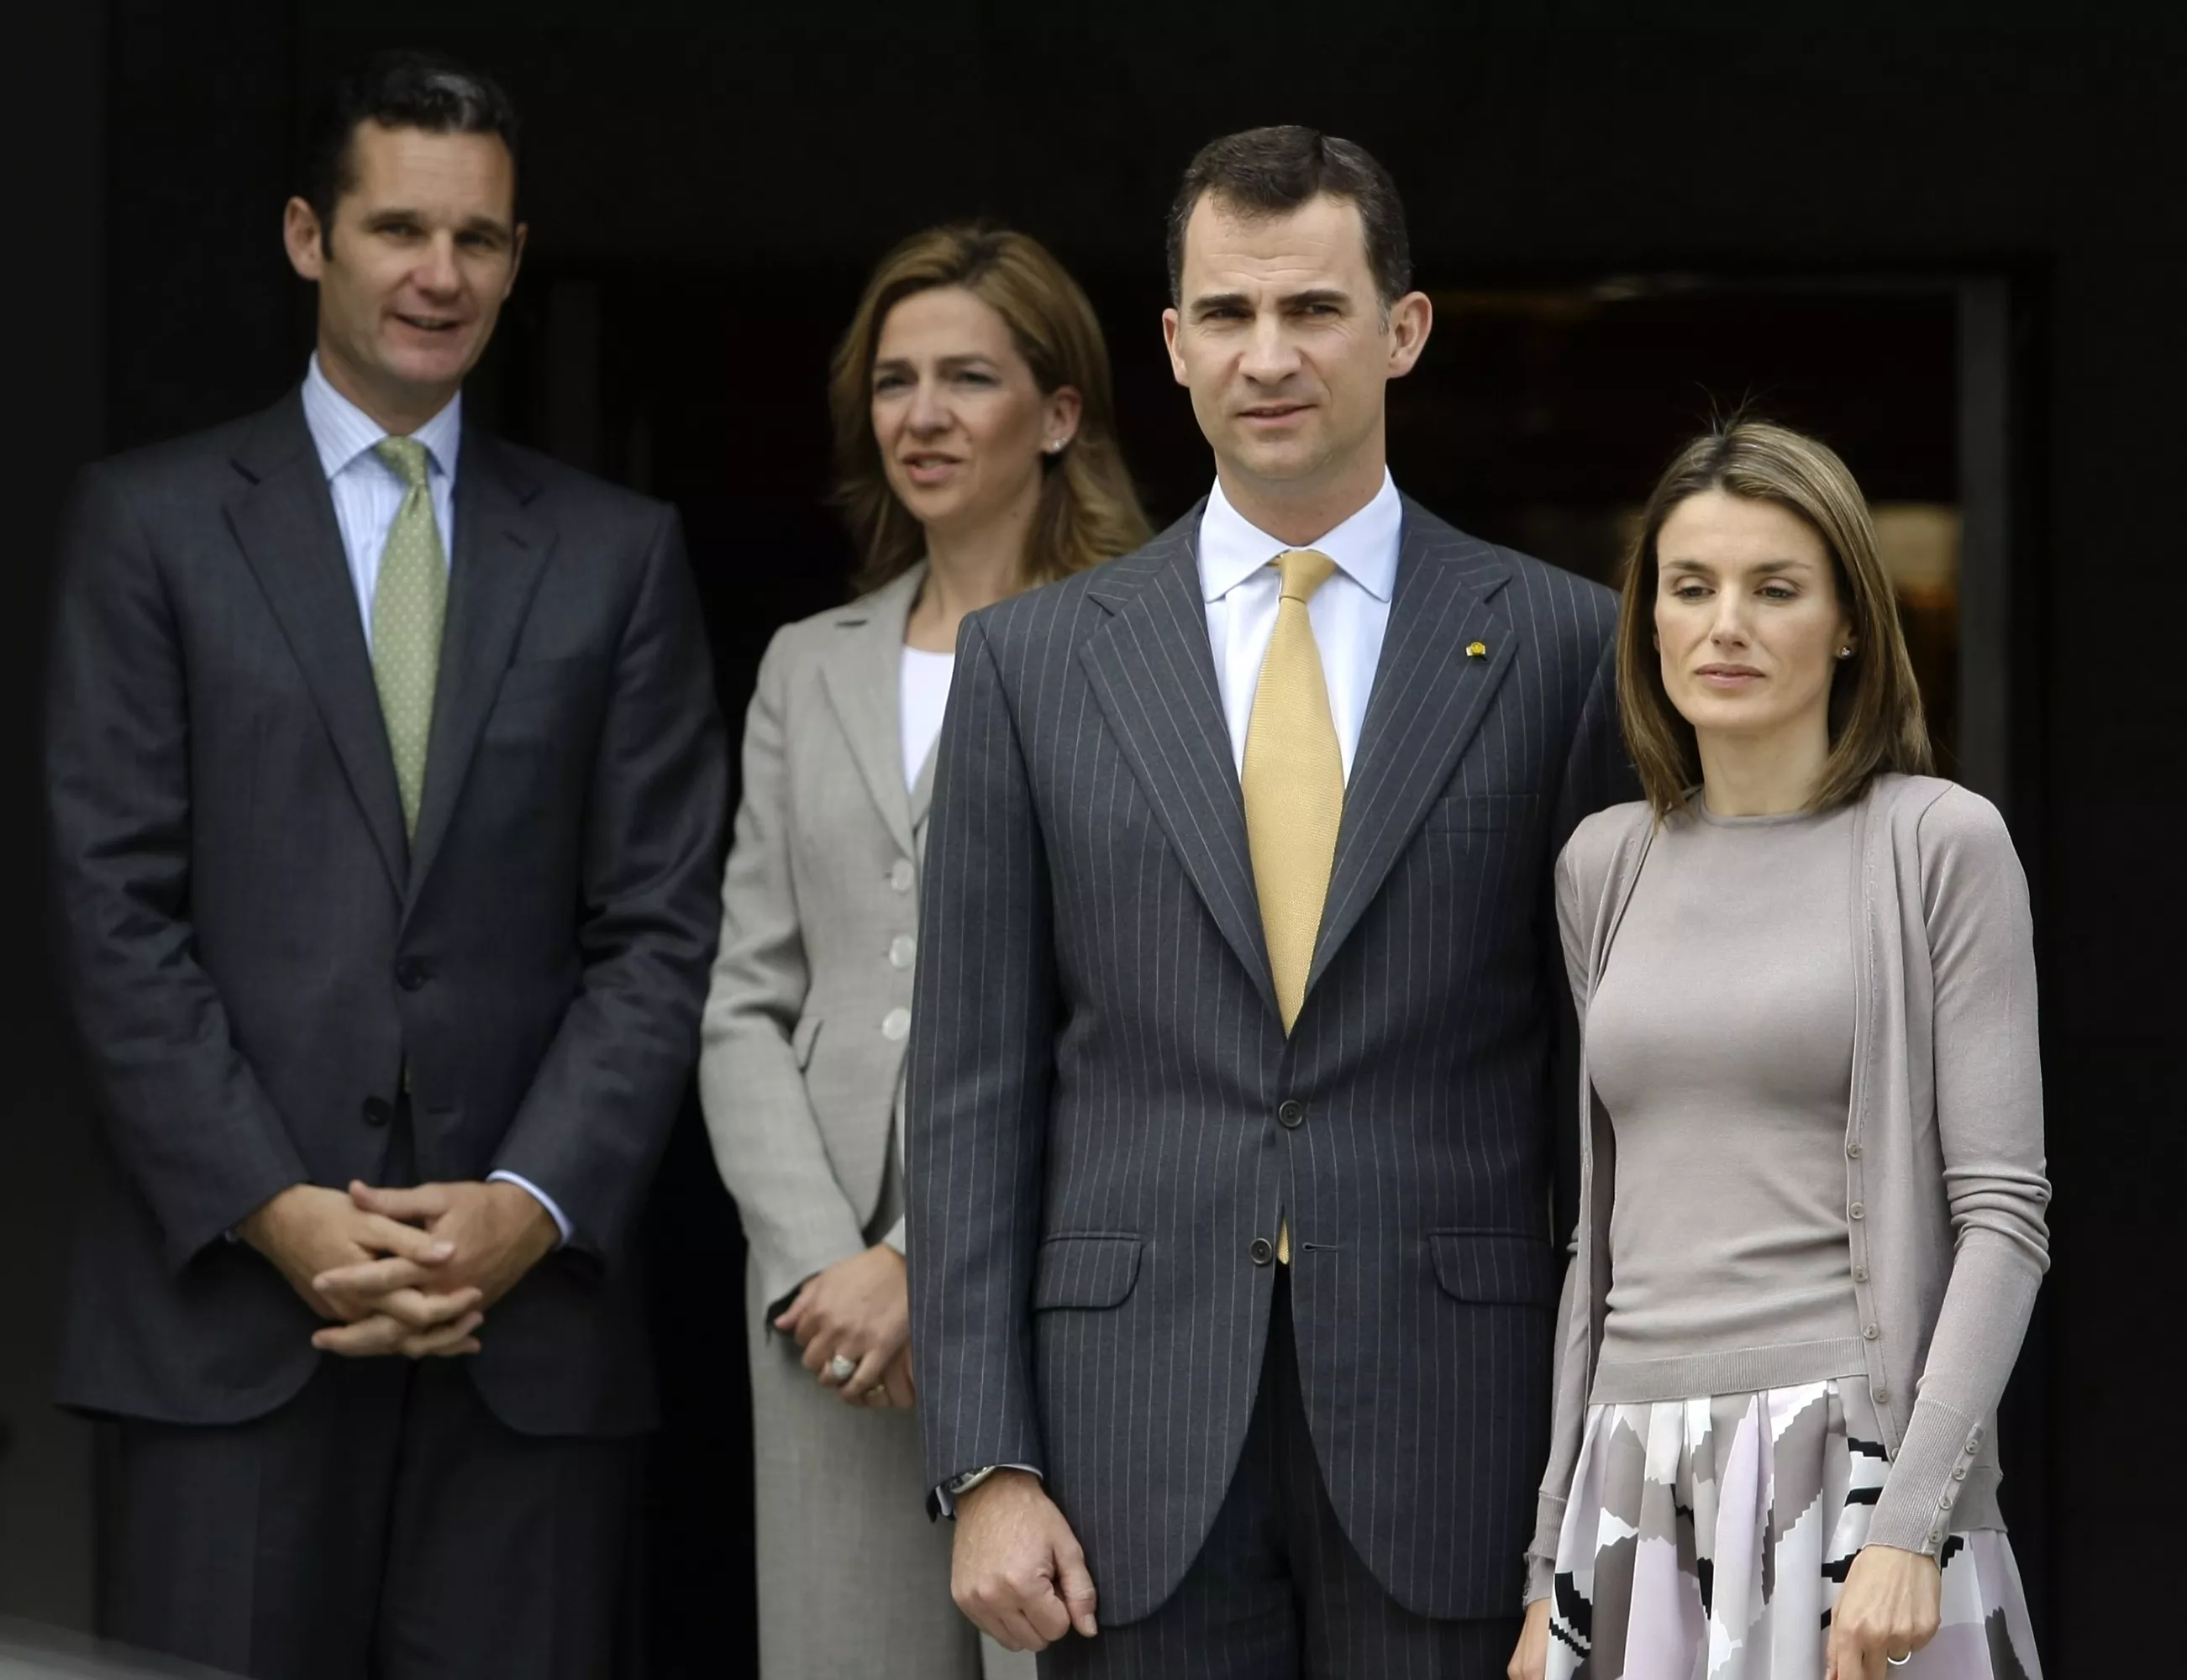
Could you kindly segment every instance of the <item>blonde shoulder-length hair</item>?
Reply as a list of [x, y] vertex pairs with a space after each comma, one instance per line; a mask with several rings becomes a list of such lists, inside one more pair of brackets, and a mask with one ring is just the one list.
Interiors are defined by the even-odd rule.
[[1695, 730], [1668, 699], [1654, 640], [1661, 531], [1673, 510], [1692, 497], [1713, 490], [1785, 508], [1816, 531], [1829, 554], [1837, 595], [1852, 624], [1854, 653], [1833, 672], [1830, 711], [1830, 750], [1809, 809], [1827, 810], [1859, 797], [1879, 773], [1930, 773], [1933, 762], [1922, 702], [1868, 506], [1850, 470], [1830, 448], [1813, 438], [1768, 421], [1739, 417], [1687, 443], [1667, 467], [1647, 502], [1625, 565], [1617, 635], [1617, 687], [1624, 737], [1646, 796], [1660, 817], [1679, 811], [1702, 778]]
[[925, 542], [919, 525], [889, 488], [871, 420], [871, 380], [883, 323], [893, 306], [919, 291], [961, 286], [999, 313], [1043, 396], [1071, 386], [1082, 399], [1077, 430], [1066, 448], [1043, 460], [1043, 485], [1024, 562], [1024, 586], [1052, 582], [1140, 546], [1151, 534], [1117, 442], [1110, 364], [1099, 323], [1082, 290], [1045, 247], [1023, 233], [979, 224], [937, 227], [909, 237], [885, 256], [872, 274], [832, 361], [829, 390], [836, 471], [834, 500], [842, 511], [860, 556], [853, 587], [866, 593], [899, 576], [921, 557]]

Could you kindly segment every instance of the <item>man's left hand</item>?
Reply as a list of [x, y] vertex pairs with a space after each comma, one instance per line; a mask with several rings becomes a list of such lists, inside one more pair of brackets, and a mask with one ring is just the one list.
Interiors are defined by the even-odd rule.
[[[313, 1285], [330, 1300], [359, 1309], [372, 1309], [381, 1298], [431, 1279], [441, 1291], [468, 1285], [480, 1290], [479, 1309], [489, 1309], [559, 1242], [559, 1229], [540, 1201], [521, 1186], [503, 1182], [454, 1182], [393, 1190], [351, 1183], [349, 1194], [360, 1210], [420, 1227], [454, 1249], [454, 1254], [428, 1275], [408, 1260], [382, 1259], [322, 1273]], [[377, 1316], [322, 1330], [313, 1336], [315, 1346], [339, 1353], [381, 1352]]]

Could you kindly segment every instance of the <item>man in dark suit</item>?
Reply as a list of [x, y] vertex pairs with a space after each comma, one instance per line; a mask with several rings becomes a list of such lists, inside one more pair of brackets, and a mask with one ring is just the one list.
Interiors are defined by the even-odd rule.
[[113, 1637], [265, 1678], [610, 1673], [637, 1436], [655, 1418], [632, 1223], [688, 1078], [714, 939], [726, 763], [707, 655], [673, 514], [466, 425], [459, 394], [514, 280], [525, 231], [514, 218], [515, 120], [495, 85], [436, 59], [391, 54], [340, 86], [313, 133], [306, 192], [286, 206], [288, 254], [319, 294], [318, 347], [305, 385], [265, 413], [87, 469], [66, 522], [47, 722], [50, 812], [65, 966], [99, 1107], [99, 1165], [75, 1278], [59, 1397], [100, 1419], [100, 1619]]
[[1576, 1111], [1555, 1074], [1565, 985], [1551, 905], [1552, 861], [1580, 818], [1622, 794], [1607, 591], [1456, 531], [1397, 493], [1385, 467], [1384, 388], [1414, 366], [1431, 329], [1430, 300], [1410, 289], [1403, 216], [1386, 174], [1359, 147], [1296, 127], [1217, 140], [1189, 169], [1172, 216], [1167, 343], [1218, 467], [1210, 497], [1144, 550], [967, 621], [938, 764], [909, 1087], [909, 1238], [917, 1379], [936, 1504], [956, 1510], [955, 1593], [976, 1621], [1058, 1674], [1500, 1675], [1519, 1627], [1522, 1561], [1549, 1428], [1551, 1330], [1561, 1258], [1550, 1229], [1555, 1138]]

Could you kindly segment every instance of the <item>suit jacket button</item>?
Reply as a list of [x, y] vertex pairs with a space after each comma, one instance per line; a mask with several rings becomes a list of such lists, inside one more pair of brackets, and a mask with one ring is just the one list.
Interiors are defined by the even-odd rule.
[[1249, 1247], [1250, 1257], [1255, 1265], [1263, 1267], [1269, 1265], [1274, 1258], [1274, 1246], [1267, 1238], [1255, 1238]]
[[892, 867], [889, 876], [890, 885], [897, 892], [908, 892], [914, 884], [916, 878], [915, 867], [910, 859], [900, 858]]
[[910, 1029], [911, 1019], [909, 1011], [901, 1007], [890, 1010], [883, 1020], [880, 1029], [884, 1038], [891, 1042], [901, 1042], [907, 1039]]
[[374, 1097], [365, 1099], [363, 1104], [363, 1117], [366, 1125], [375, 1127], [383, 1127], [389, 1124], [391, 1115], [391, 1105], [383, 1099]]
[[1277, 1113], [1279, 1121], [1286, 1129], [1296, 1129], [1304, 1123], [1307, 1115], [1305, 1104], [1296, 1099], [1287, 1099], [1281, 1104]]
[[399, 985], [407, 991], [417, 991], [424, 985], [428, 977], [428, 970], [423, 963], [409, 958], [398, 960], [396, 969], [396, 977]]

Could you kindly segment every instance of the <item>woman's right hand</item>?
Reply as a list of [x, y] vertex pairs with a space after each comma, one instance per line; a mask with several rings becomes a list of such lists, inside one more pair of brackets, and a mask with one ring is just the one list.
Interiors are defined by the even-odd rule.
[[1521, 1636], [1506, 1670], [1510, 1680], [1544, 1680], [1549, 1639], [1549, 1626], [1551, 1600], [1545, 1597], [1527, 1606]]
[[[825, 1386], [835, 1388], [846, 1404], [866, 1403], [869, 1392], [885, 1380], [909, 1341], [908, 1278], [902, 1256], [884, 1244], [835, 1263], [804, 1283], [787, 1309], [773, 1322], [777, 1329], [794, 1335], [802, 1350], [802, 1363]], [[839, 1354], [856, 1363], [854, 1374], [839, 1383], [828, 1373], [831, 1362]]]

